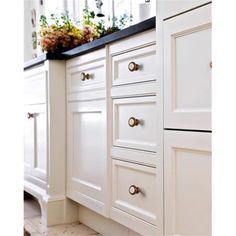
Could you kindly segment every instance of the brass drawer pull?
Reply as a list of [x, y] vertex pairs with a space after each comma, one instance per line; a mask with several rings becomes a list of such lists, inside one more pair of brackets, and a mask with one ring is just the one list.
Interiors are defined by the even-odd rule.
[[30, 118], [34, 118], [34, 114], [33, 113], [29, 113], [28, 111], [27, 116], [27, 118], [30, 119]]
[[135, 186], [136, 185], [131, 185], [129, 188], [129, 192], [132, 196], [133, 195], [137, 194], [141, 192], [139, 187]]
[[212, 68], [212, 60], [209, 64], [210, 68]]
[[81, 72], [80, 77], [81, 80], [83, 81], [87, 79], [87, 81], [90, 77], [90, 75], [83, 72]]
[[134, 62], [130, 62], [128, 65], [128, 67], [129, 71], [133, 72], [139, 70], [140, 66]]
[[133, 127], [138, 125], [139, 124], [139, 120], [133, 117], [131, 117], [130, 119], [129, 117], [128, 123], [130, 127]]

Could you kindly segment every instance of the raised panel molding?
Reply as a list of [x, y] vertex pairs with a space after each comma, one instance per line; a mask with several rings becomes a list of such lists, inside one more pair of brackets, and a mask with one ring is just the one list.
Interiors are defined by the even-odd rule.
[[[156, 59], [156, 47], [157, 46], [153, 45], [148, 47], [143, 48], [133, 51], [118, 55], [112, 57], [112, 81], [114, 86], [117, 85], [135, 83], [142, 82], [146, 81], [155, 80], [157, 76], [155, 68], [152, 63], [156, 64], [155, 63]], [[128, 69], [128, 64], [133, 61], [136, 63], [140, 66], [140, 69], [134, 72], [130, 72]]]
[[[204, 83], [200, 88], [199, 84], [199, 80], [196, 76], [197, 69], [193, 68], [194, 67], [199, 66], [202, 62], [198, 62], [198, 65], [195, 62], [189, 70], [193, 74], [189, 76], [189, 85], [187, 80], [181, 82], [182, 83], [187, 83], [186, 90], [182, 89], [178, 83], [180, 83], [181, 76], [181, 70], [185, 75], [188, 73], [187, 68], [184, 70], [180, 68], [180, 61], [182, 60], [181, 64], [184, 64], [184, 59], [187, 60], [191, 59], [186, 57], [185, 58], [181, 57], [181, 50], [182, 48], [178, 48], [178, 41], [185, 37], [194, 37], [201, 36], [198, 34], [206, 35], [205, 38], [210, 38], [211, 23], [206, 24], [202, 25], [180, 32], [171, 35], [172, 39], [172, 50], [171, 48], [172, 56], [172, 84], [172, 97], [173, 95], [172, 104], [172, 112], [197, 112], [202, 111], [211, 112], [211, 79], [209, 76], [209, 83], [204, 82]], [[205, 74], [204, 79], [206, 79], [209, 74], [207, 68], [210, 69], [209, 64], [212, 58], [203, 58], [206, 60], [205, 67]], [[195, 86], [195, 91], [197, 91], [198, 98], [197, 102], [196, 100], [191, 93], [193, 93], [192, 86]], [[209, 40], [209, 45], [205, 48], [201, 49], [206, 51], [209, 47], [211, 42]], [[181, 44], [185, 46], [185, 52], [187, 47], [185, 41]], [[194, 43], [191, 48], [187, 48], [189, 50], [194, 47]], [[186, 63], [186, 67], [191, 66]], [[191, 79], [191, 76], [194, 76], [194, 79]], [[189, 91], [187, 90], [187, 86], [189, 86]], [[208, 89], [204, 90], [204, 86]], [[194, 50], [193, 48], [191, 54]], [[209, 52], [209, 57], [211, 54]], [[193, 57], [193, 55], [190, 56]]]
[[[156, 96], [151, 96], [149, 97], [127, 98], [113, 100], [113, 145], [122, 147], [131, 148], [149, 151], [156, 152], [156, 135], [155, 131], [156, 123], [156, 117], [157, 115], [155, 111], [156, 101]], [[134, 127], [129, 127], [128, 121], [130, 117], [134, 117], [140, 120], [140, 124]]]
[[67, 160], [68, 171], [67, 176], [67, 196], [83, 205], [84, 205], [103, 215], [106, 215], [106, 207], [105, 203], [106, 195], [105, 189], [106, 189], [106, 137], [106, 117], [105, 110], [106, 112], [105, 100], [96, 100], [92, 101], [68, 102], [68, 109], [67, 113], [68, 119], [68, 126], [67, 141], [68, 145], [67, 154], [68, 159]]
[[192, 132], [188, 131], [165, 131], [164, 138], [165, 145], [164, 150], [165, 155], [164, 160], [164, 166], [165, 206], [165, 231], [167, 236], [182, 235], [203, 235], [201, 236], [211, 235], [211, 134], [209, 133]]
[[[47, 174], [47, 135], [48, 137], [47, 127], [46, 104], [36, 104], [34, 105], [25, 105], [25, 131], [24, 144], [25, 150], [24, 148], [25, 158], [25, 172], [37, 178], [38, 178], [46, 183]], [[29, 111], [32, 115], [33, 113], [33, 118], [28, 119], [26, 116]]]
[[167, 20], [163, 22], [164, 40], [164, 128], [199, 130], [211, 130], [211, 56], [211, 4], [205, 6]]
[[46, 93], [47, 89], [48, 77], [47, 71], [46, 71], [44, 66], [40, 66], [42, 67], [35, 68], [35, 69], [31, 71], [31, 70], [25, 72], [24, 85], [24, 104], [29, 104], [27, 105], [34, 104], [46, 103]]

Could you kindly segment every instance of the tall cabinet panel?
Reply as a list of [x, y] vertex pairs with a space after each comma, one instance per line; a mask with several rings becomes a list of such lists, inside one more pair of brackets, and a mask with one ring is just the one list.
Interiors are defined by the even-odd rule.
[[164, 178], [165, 186], [165, 231], [167, 236], [182, 235], [211, 235], [211, 134], [207, 133], [195, 132], [165, 131], [164, 136], [165, 150], [164, 148], [165, 156], [164, 160], [165, 172]]
[[107, 198], [107, 125], [106, 85], [106, 65], [105, 60], [106, 50], [103, 48], [67, 61], [66, 67], [67, 93], [67, 196], [77, 202], [87, 207], [100, 214], [107, 216], [106, 202]]
[[24, 89], [24, 155], [24, 166], [25, 180], [26, 180], [34, 184], [40, 188], [46, 189], [47, 175], [47, 131], [46, 98], [47, 84], [48, 78], [43, 66], [34, 68], [25, 72]]
[[34, 105], [25, 105], [25, 115], [26, 113], [25, 121], [24, 150], [25, 156], [24, 154], [25, 166], [25, 179], [29, 178], [33, 182], [41, 187], [45, 188], [46, 182], [47, 155], [47, 129], [46, 108], [45, 104], [38, 104]]
[[67, 194], [68, 196], [84, 205], [89, 207], [100, 213], [105, 213], [104, 210], [105, 195], [104, 195], [106, 171], [106, 124], [105, 101], [91, 101], [89, 102], [73, 102], [68, 104], [68, 120], [67, 118], [68, 126], [68, 179]]
[[211, 69], [212, 65], [211, 58], [211, 5], [210, 3], [163, 21], [164, 43], [164, 206], [165, 210], [164, 215], [164, 228], [166, 236], [183, 235], [202, 236], [211, 235]]
[[164, 21], [164, 88], [165, 101], [164, 112], [165, 117], [164, 122], [164, 127], [167, 128], [192, 129], [203, 130], [211, 130], [211, 69], [212, 65], [211, 52], [211, 4], [208, 5], [172, 18], [168, 20]]

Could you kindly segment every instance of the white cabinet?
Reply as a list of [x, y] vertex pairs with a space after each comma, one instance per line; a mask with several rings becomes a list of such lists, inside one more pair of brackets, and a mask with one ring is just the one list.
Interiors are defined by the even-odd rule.
[[[66, 159], [65, 144], [65, 124], [66, 120], [65, 109], [65, 61], [50, 61], [45, 61], [45, 62], [38, 66], [27, 69], [24, 73], [24, 122], [25, 126], [24, 133], [24, 190], [35, 196], [40, 203], [42, 216], [42, 224], [47, 226], [75, 221], [77, 218], [77, 209], [72, 202], [66, 199], [65, 190], [65, 163]], [[70, 214], [65, 213], [70, 209]]]
[[158, 140], [157, 136], [158, 128], [157, 121], [159, 114], [157, 107], [157, 99], [159, 99], [156, 93], [157, 80], [158, 74], [155, 66], [156, 58], [155, 29], [112, 44], [110, 46], [110, 77], [112, 78], [111, 97], [112, 116], [111, 125], [112, 129], [111, 160], [112, 164], [111, 177], [111, 196], [110, 217], [114, 220], [138, 233], [142, 235], [162, 235], [163, 229], [162, 216], [163, 212], [162, 163], [157, 147]]
[[67, 144], [68, 142], [67, 151], [68, 164], [67, 169], [68, 170], [67, 177], [68, 184], [67, 187], [67, 195], [74, 200], [101, 214], [106, 215], [105, 203], [106, 197], [105, 193], [106, 173], [106, 112], [106, 105], [104, 100], [100, 101], [78, 102], [71, 102], [67, 104], [67, 121], [68, 125]]
[[164, 127], [167, 128], [190, 129], [195, 130], [211, 130], [211, 69], [212, 65], [211, 52], [211, 4], [207, 5], [164, 21], [163, 25], [164, 37]]
[[47, 152], [47, 125], [46, 108], [46, 104], [36, 104], [34, 105], [25, 105], [25, 121], [24, 144], [24, 161], [25, 179], [32, 180], [30, 181], [42, 188], [46, 189], [46, 182]]
[[165, 172], [164, 170], [165, 208], [165, 229], [166, 235], [171, 236], [177, 235], [184, 236], [196, 235], [201, 236], [211, 235], [211, 134], [202, 132], [178, 131], [164, 131], [164, 141], [165, 145], [164, 152], [165, 153], [164, 160]]
[[24, 149], [24, 168], [25, 180], [29, 182], [42, 189], [46, 190], [47, 178], [47, 155], [48, 157], [47, 148], [47, 123], [46, 104], [47, 78], [47, 73], [43, 65], [30, 70], [25, 71], [24, 86]]
[[164, 175], [164, 230], [166, 236], [173, 236], [177, 235], [184, 236], [202, 236], [211, 235], [211, 69], [212, 65], [211, 58], [211, 3], [163, 21], [164, 75]]
[[106, 87], [106, 72], [105, 59], [106, 51], [105, 48], [77, 57], [66, 62], [67, 98], [67, 196], [77, 202], [103, 215], [107, 215], [107, 153], [107, 130]]

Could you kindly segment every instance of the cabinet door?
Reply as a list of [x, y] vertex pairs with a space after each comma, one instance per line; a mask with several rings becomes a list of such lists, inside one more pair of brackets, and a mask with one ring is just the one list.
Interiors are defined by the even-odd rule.
[[205, 6], [172, 18], [168, 20], [164, 21], [164, 116], [165, 114], [164, 125], [165, 128], [173, 128], [199, 130], [211, 130], [211, 69], [212, 65], [211, 60], [211, 4]]
[[40, 104], [36, 105], [25, 105], [25, 121], [24, 144], [24, 158], [25, 178], [38, 185], [41, 187], [45, 187], [46, 179], [47, 157], [47, 127], [46, 108], [46, 104]]
[[164, 146], [164, 174], [165, 220], [165, 229], [166, 235], [171, 236], [177, 235], [182, 236], [211, 235], [211, 133], [174, 131], [165, 131], [164, 136], [165, 145]]
[[67, 122], [68, 131], [67, 136], [67, 155], [68, 161], [67, 196], [87, 207], [101, 214], [105, 214], [105, 203], [106, 169], [106, 112], [104, 99], [99, 101], [79, 102], [74, 102], [68, 103], [67, 107], [68, 111]]

